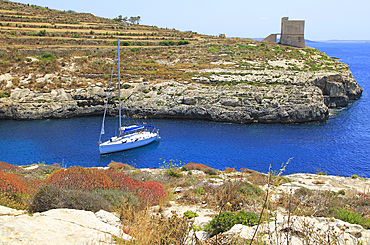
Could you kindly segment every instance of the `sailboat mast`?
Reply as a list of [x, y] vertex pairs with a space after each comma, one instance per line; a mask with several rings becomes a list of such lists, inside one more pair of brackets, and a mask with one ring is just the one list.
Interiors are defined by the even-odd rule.
[[119, 97], [119, 135], [121, 135], [121, 126], [122, 128], [121, 123], [121, 103], [120, 88], [121, 84], [120, 79], [120, 41], [118, 38], [118, 81]]

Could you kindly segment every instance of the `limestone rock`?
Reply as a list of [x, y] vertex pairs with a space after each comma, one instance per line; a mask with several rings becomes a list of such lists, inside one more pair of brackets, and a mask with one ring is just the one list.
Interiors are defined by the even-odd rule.
[[52, 90], [50, 94], [51, 99], [54, 101], [68, 101], [72, 100], [72, 99], [71, 95], [66, 93], [64, 90], [65, 89], [59, 89], [55, 90]]
[[354, 79], [350, 76], [345, 77], [340, 74], [331, 75], [319, 77], [312, 81], [312, 85], [319, 87], [323, 92], [324, 96], [326, 96], [325, 101], [326, 105], [331, 108], [342, 107], [347, 106], [350, 100], [358, 99], [362, 94], [362, 89]]
[[95, 215], [97, 218], [103, 222], [115, 227], [119, 228], [121, 225], [119, 217], [109, 212], [102, 210], [99, 211], [95, 213]]
[[11, 92], [10, 100], [20, 100], [32, 98], [35, 96], [34, 92], [33, 92], [28, 89], [16, 89]]
[[[299, 245], [308, 244], [323, 244], [329, 240], [337, 242], [334, 244], [345, 245], [354, 245], [359, 243], [357, 241], [368, 242], [367, 232], [363, 237], [362, 232], [365, 230], [360, 226], [347, 223], [336, 219], [303, 217], [295, 216], [291, 216], [289, 223], [286, 216], [278, 215], [276, 217], [276, 221], [269, 222], [261, 224], [258, 228], [257, 237], [267, 242], [280, 242], [277, 244], [286, 244], [288, 239], [290, 240], [289, 244]], [[247, 239], [252, 239], [257, 226], [250, 227], [239, 224], [236, 224], [227, 232], [223, 234], [227, 236], [238, 235], [242, 238]], [[289, 230], [289, 236], [286, 235]]]
[[123, 233], [117, 226], [117, 219], [103, 211], [95, 213], [87, 211], [64, 209], [51, 210], [41, 213], [37, 213], [32, 216], [23, 214], [24, 215], [12, 216], [7, 209], [0, 208], [0, 244], [88, 244], [113, 244], [113, 236], [121, 237], [127, 241], [133, 238]]
[[12, 216], [16, 216], [24, 214], [26, 214], [26, 211], [20, 210], [18, 210], [2, 206], [0, 206], [0, 216], [6, 216], [4, 215]]
[[[167, 82], [152, 84], [146, 82], [133, 85], [128, 83], [128, 88], [121, 91], [122, 105], [122, 111], [124, 115], [141, 118], [180, 118], [205, 119], [214, 121], [240, 123], [297, 123], [315, 121], [326, 121], [329, 116], [329, 108], [346, 106], [350, 100], [360, 98], [362, 90], [350, 73], [320, 72], [303, 72], [295, 73], [291, 71], [267, 70], [263, 71], [253, 70], [243, 73], [239, 70], [215, 69], [206, 69], [202, 72], [219, 73], [226, 73], [232, 75], [213, 75], [207, 80], [209, 83], [236, 82], [240, 83], [233, 86], [222, 86], [198, 84], [188, 84], [176, 82], [171, 83]], [[26, 89], [16, 89], [11, 92], [10, 98], [1, 100], [0, 107], [0, 118], [27, 119], [56, 118], [62, 118], [85, 115], [95, 115], [102, 114], [106, 103], [107, 91], [99, 87], [92, 87], [73, 91], [66, 91], [62, 89], [53, 90], [49, 93], [40, 93]], [[108, 107], [108, 115], [118, 114], [118, 101], [109, 100]], [[118, 91], [110, 92], [110, 98], [118, 96]], [[203, 81], [203, 76], [196, 81]]]

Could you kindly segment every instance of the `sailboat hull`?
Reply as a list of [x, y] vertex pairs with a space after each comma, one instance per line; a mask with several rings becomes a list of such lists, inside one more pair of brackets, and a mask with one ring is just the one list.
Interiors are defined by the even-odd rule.
[[119, 138], [119, 139], [112, 142], [110, 141], [105, 142], [99, 145], [99, 148], [100, 154], [104, 154], [116, 152], [123, 151], [143, 146], [151, 143], [159, 138], [158, 134], [152, 134], [154, 135], [148, 138], [137, 140], [138, 141], [125, 142], [125, 138]]

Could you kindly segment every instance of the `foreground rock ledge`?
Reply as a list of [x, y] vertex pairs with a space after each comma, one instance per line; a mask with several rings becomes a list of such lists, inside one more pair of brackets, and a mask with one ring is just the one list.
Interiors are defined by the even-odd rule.
[[[146, 82], [134, 83], [126, 83], [125, 89], [121, 90], [123, 113], [128, 116], [143, 118], [174, 118], [203, 119], [222, 122], [245, 123], [298, 123], [316, 121], [327, 121], [329, 114], [328, 108], [345, 107], [352, 100], [358, 99], [362, 93], [362, 89], [353, 78], [349, 71], [345, 74], [322, 72], [324, 73], [302, 72], [295, 75], [294, 79], [290, 80], [281, 79], [282, 75], [289, 77], [289, 72], [271, 71], [266, 71], [262, 74], [255, 72], [251, 75], [240, 75], [235, 71], [235, 75], [221, 76], [214, 76], [206, 83], [214, 83], [240, 81], [244, 82], [233, 86], [225, 85], [207, 85], [199, 83], [177, 82], [164, 82], [152, 84]], [[0, 99], [0, 119], [18, 119], [22, 120], [50, 118], [65, 118], [79, 116], [102, 115], [105, 105], [107, 93], [103, 88], [97, 87], [67, 91], [63, 89], [53, 90], [49, 93], [40, 93], [26, 89], [16, 89], [12, 91], [10, 97]], [[118, 100], [109, 102], [108, 115], [118, 115]], [[118, 96], [118, 91], [112, 91], [110, 98]], [[251, 82], [261, 77], [265, 77], [257, 83]], [[192, 80], [203, 79], [198, 77]], [[279, 79], [271, 79], [279, 76]]]
[[113, 237], [119, 237], [129, 241], [131, 237], [123, 233], [120, 227], [120, 223], [119, 218], [108, 212], [102, 210], [96, 213], [88, 211], [65, 209], [59, 209], [51, 210], [41, 213], [37, 213], [32, 216], [20, 211], [0, 206], [0, 244], [20, 244], [24, 245], [29, 244], [58, 244], [62, 245], [69, 244], [113, 244]]

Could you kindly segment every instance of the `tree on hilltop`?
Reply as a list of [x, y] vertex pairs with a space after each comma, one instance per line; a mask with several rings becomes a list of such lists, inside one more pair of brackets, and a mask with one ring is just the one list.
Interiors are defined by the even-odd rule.
[[130, 17], [129, 22], [131, 22], [133, 24], [139, 24], [140, 20], [141, 22], [141, 17], [139, 16], [135, 17]]
[[131, 18], [125, 17], [123, 19], [122, 15], [119, 15], [119, 16], [113, 19], [115, 21], [120, 23], [124, 23], [131, 22], [133, 24], [139, 24], [140, 20], [141, 22], [141, 18], [140, 16], [134, 17], [135, 16], [129, 17]]
[[120, 15], [112, 20], [114, 20], [114, 21], [122, 23], [121, 22], [127, 23], [128, 19], [128, 17], [124, 17], [123, 19], [122, 15]]

